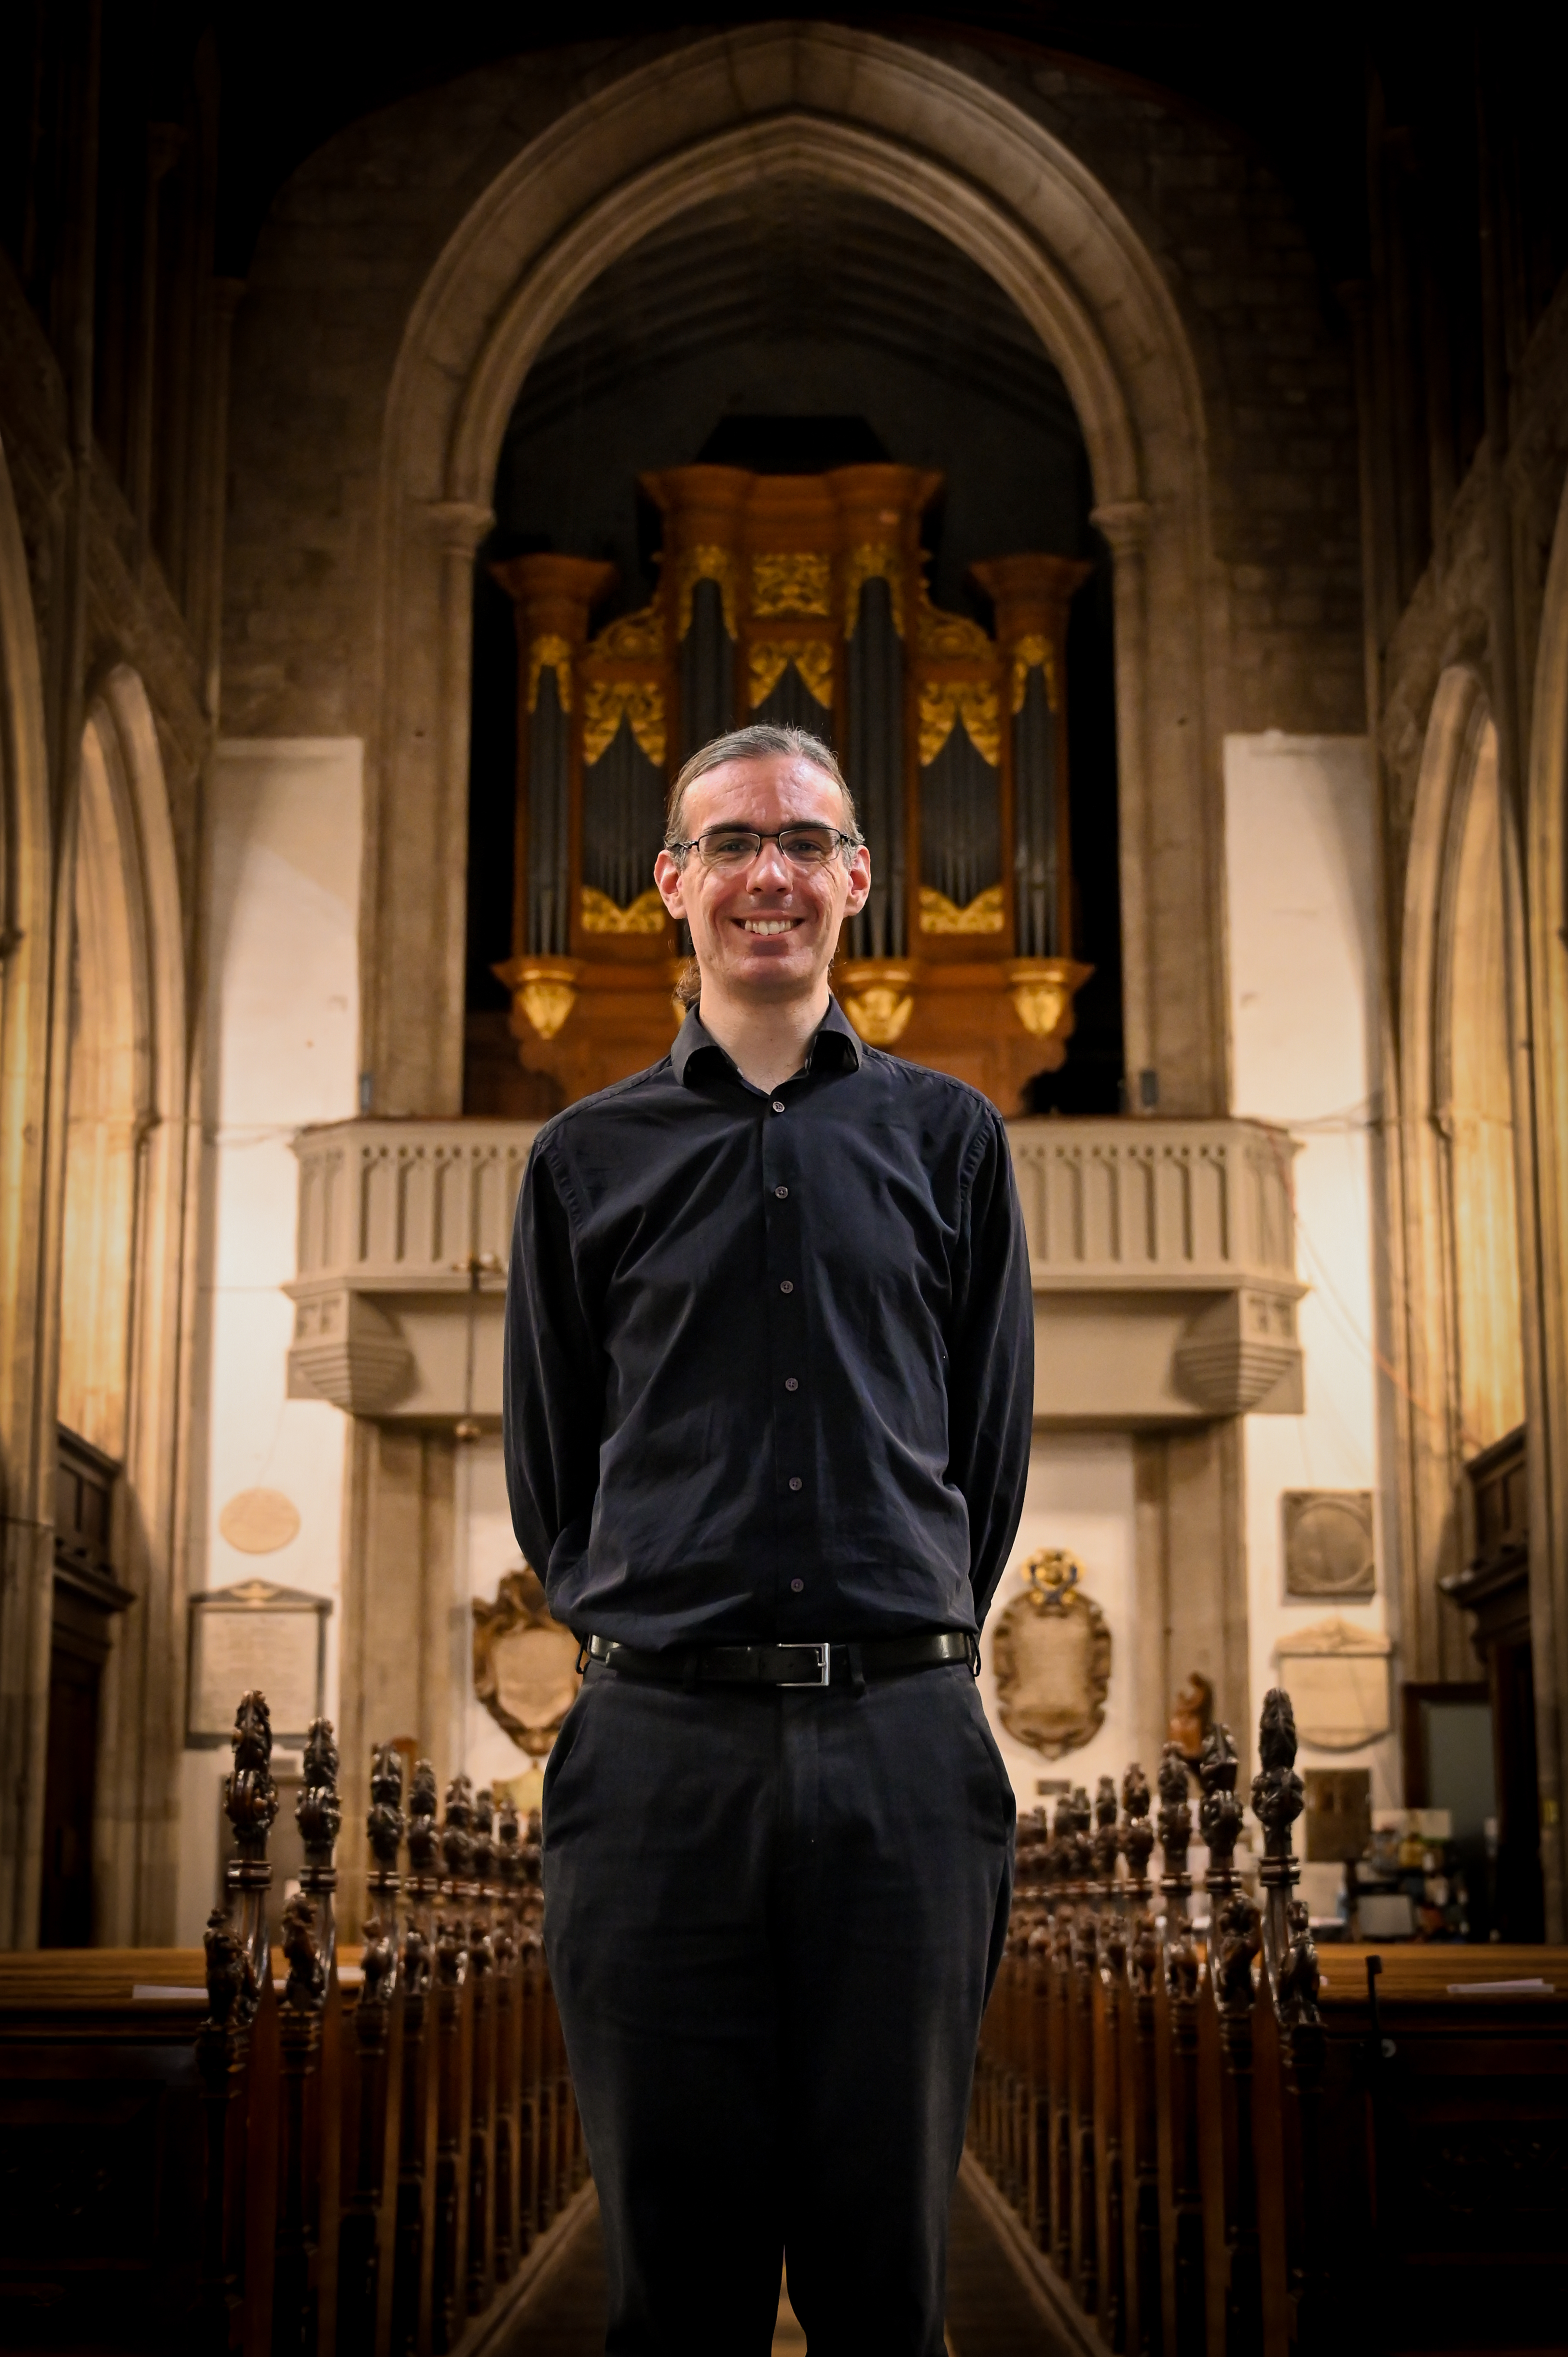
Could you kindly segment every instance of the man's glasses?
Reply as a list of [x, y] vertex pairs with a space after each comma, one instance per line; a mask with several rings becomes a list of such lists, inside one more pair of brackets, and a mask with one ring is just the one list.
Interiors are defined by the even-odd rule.
[[804, 823], [771, 832], [729, 827], [710, 828], [694, 839], [667, 846], [679, 856], [695, 848], [706, 867], [735, 869], [746, 866], [759, 856], [764, 842], [776, 842], [782, 856], [793, 866], [805, 869], [817, 868], [830, 860], [840, 846], [858, 847], [859, 838], [826, 825]]

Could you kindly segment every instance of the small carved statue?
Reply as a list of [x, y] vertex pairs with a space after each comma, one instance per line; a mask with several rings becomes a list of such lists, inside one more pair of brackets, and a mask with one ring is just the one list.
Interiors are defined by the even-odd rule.
[[1320, 1975], [1318, 1957], [1311, 1932], [1308, 1908], [1300, 1899], [1291, 1899], [1288, 1910], [1290, 1943], [1279, 1975], [1278, 1999], [1280, 2013], [1288, 2020], [1316, 2020]]
[[1172, 1942], [1166, 1955], [1167, 1989], [1173, 2001], [1189, 2006], [1196, 2003], [1200, 1960], [1190, 1929], [1183, 1924], [1179, 1936]]
[[432, 1975], [432, 1962], [429, 1945], [418, 1924], [410, 1923], [404, 1932], [402, 1966], [404, 1987], [411, 1997], [422, 1997], [429, 1991]]
[[227, 1909], [220, 1907], [212, 1910], [204, 1935], [209, 2023], [220, 2028], [242, 2026], [253, 2017], [257, 2002], [256, 1980], [251, 1956], [238, 1934]]
[[363, 1983], [361, 2004], [368, 2007], [382, 2006], [390, 2004], [396, 1980], [397, 1955], [394, 1938], [379, 1914], [373, 1912], [367, 1917], [364, 1926], [361, 1965]]
[[1190, 1768], [1197, 1768], [1204, 1742], [1213, 1722], [1213, 1690], [1211, 1683], [1196, 1670], [1176, 1697], [1169, 1720], [1168, 1738]]
[[1256, 1903], [1243, 1889], [1228, 1893], [1219, 1910], [1217, 1944], [1217, 1993], [1221, 2010], [1243, 2010], [1251, 2007], [1252, 1996], [1251, 1965], [1261, 1947], [1261, 1912]]
[[1155, 1916], [1145, 1908], [1139, 1910], [1134, 1920], [1131, 1953], [1131, 1969], [1134, 1988], [1139, 1997], [1152, 1997], [1155, 1994], [1160, 1961], [1160, 1950]]
[[297, 1891], [285, 1902], [282, 1929], [282, 1949], [289, 1969], [283, 1997], [284, 2007], [295, 2010], [317, 2010], [324, 2001], [328, 1972], [318, 1949], [315, 1904], [304, 1891]]

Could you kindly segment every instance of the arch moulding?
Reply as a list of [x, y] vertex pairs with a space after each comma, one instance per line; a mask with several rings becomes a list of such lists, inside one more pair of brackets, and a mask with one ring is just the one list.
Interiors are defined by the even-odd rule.
[[1042, 125], [950, 66], [873, 35], [818, 25], [780, 25], [705, 39], [610, 83], [529, 145], [478, 200], [449, 241], [412, 308], [389, 392], [378, 491], [378, 593], [361, 951], [364, 1054], [379, 1112], [447, 1114], [460, 1108], [472, 552], [489, 522], [491, 487], [506, 422], [532, 359], [578, 296], [611, 262], [685, 209], [761, 180], [800, 173], [900, 206], [961, 247], [1004, 287], [1063, 374], [1086, 437], [1100, 522], [1114, 552], [1126, 1055], [1130, 1071], [1157, 1071], [1162, 1111], [1219, 1114], [1227, 1104], [1219, 792], [1225, 605], [1209, 549], [1206, 437], [1197, 369], [1174, 302], [1152, 258], [1102, 186]]
[[1563, 1539], [1568, 1533], [1568, 491], [1565, 487], [1556, 523], [1538, 640], [1525, 818], [1527, 942], [1530, 965], [1529, 1050], [1520, 1060], [1530, 1104], [1528, 1169], [1521, 1170], [1521, 1272], [1526, 1299], [1541, 1305], [1535, 1331], [1527, 1337], [1527, 1411], [1530, 1426], [1530, 1580], [1538, 1755], [1543, 1816], [1541, 1850], [1549, 1940], [1568, 1938], [1568, 1578]]

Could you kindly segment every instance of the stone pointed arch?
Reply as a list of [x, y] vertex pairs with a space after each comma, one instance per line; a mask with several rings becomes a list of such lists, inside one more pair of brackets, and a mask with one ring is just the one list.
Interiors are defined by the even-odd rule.
[[1568, 1937], [1568, 1322], [1562, 1307], [1568, 1298], [1568, 491], [1566, 487], [1560, 505], [1544, 592], [1537, 651], [1524, 824], [1530, 970], [1530, 1053], [1523, 1062], [1531, 1112], [1523, 1226], [1525, 1295], [1541, 1306], [1526, 1361], [1530, 1405], [1530, 1580], [1538, 1758], [1543, 1808], [1542, 1858], [1548, 1939]]
[[[605, 85], [521, 152], [452, 235], [411, 310], [389, 393], [379, 487], [379, 608], [362, 955], [367, 1063], [375, 1071], [379, 1110], [445, 1114], [460, 1104], [471, 553], [484, 530], [504, 423], [533, 355], [581, 292], [607, 264], [682, 209], [747, 182], [803, 169], [913, 211], [991, 273], [1036, 328], [1079, 406], [1102, 528], [1115, 554], [1125, 1030], [1129, 1069], [1158, 1071], [1163, 1110], [1218, 1114], [1226, 1104], [1225, 1018], [1219, 884], [1219, 667], [1227, 632], [1224, 597], [1210, 558], [1207, 440], [1197, 368], [1172, 297], [1150, 254], [1101, 184], [1041, 124], [954, 66], [865, 31], [786, 23], [705, 38]], [[416, 1000], [403, 982], [413, 973], [433, 978]]]
[[135, 1943], [169, 1936], [173, 1923], [182, 1623], [177, 1578], [184, 1246], [189, 1148], [183, 911], [166, 778], [153, 713], [140, 676], [118, 661], [98, 674], [89, 696], [73, 834], [74, 993], [82, 1018], [69, 1072], [60, 1265], [60, 1417], [123, 1463], [116, 1505], [115, 1565], [137, 1602], [119, 1621], [105, 1674], [95, 1839], [96, 1937]]
[[52, 1566], [52, 1422], [47, 1403], [50, 1302], [47, 1259], [39, 1249], [47, 1178], [54, 844], [42, 679], [25, 548], [5, 453], [0, 449], [0, 861], [4, 880], [0, 970], [0, 1949], [34, 1942], [42, 1820], [40, 1779]]
[[[1405, 1543], [1402, 1609], [1412, 1676], [1466, 1676], [1472, 1663], [1466, 1627], [1439, 1596], [1438, 1579], [1462, 1567], [1466, 1540], [1458, 1500], [1464, 1459], [1499, 1431], [1477, 1431], [1473, 1367], [1501, 1362], [1504, 1344], [1520, 1351], [1517, 1199], [1511, 1155], [1510, 1041], [1525, 985], [1519, 938], [1506, 913], [1518, 896], [1519, 847], [1506, 798], [1498, 792], [1496, 731], [1483, 679], [1469, 666], [1453, 665], [1438, 679], [1419, 769], [1405, 879], [1399, 990], [1400, 1195], [1402, 1200], [1404, 1390], [1400, 1401]], [[1499, 1108], [1489, 1154], [1477, 1163], [1474, 1098], [1477, 1070], [1489, 1063]], [[1482, 1351], [1476, 1320], [1498, 1327]]]

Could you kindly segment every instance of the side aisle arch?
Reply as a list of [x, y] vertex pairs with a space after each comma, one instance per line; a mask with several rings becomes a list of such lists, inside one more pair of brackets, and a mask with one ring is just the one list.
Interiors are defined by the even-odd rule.
[[1527, 1371], [1531, 1395], [1530, 1578], [1538, 1753], [1543, 1823], [1541, 1851], [1549, 1939], [1562, 1940], [1568, 1927], [1568, 493], [1565, 488], [1558, 515], [1543, 597], [1537, 656], [1525, 816], [1525, 900], [1530, 961], [1528, 1054], [1520, 1059], [1530, 1114], [1523, 1223], [1525, 1288], [1540, 1306]]
[[182, 1625], [176, 1574], [183, 1252], [189, 1144], [186, 1114], [187, 1030], [181, 905], [166, 781], [151, 706], [137, 673], [121, 662], [102, 673], [89, 701], [76, 823], [70, 954], [72, 1009], [60, 1262], [59, 1420], [120, 1462], [115, 1538], [116, 1569], [136, 1602], [119, 1620], [104, 1676], [94, 1845], [96, 1937], [140, 1943], [167, 1935], [174, 1908], [173, 1782], [179, 1762]]
[[53, 842], [42, 678], [25, 547], [5, 454], [0, 450], [0, 865], [4, 895], [0, 917], [0, 1949], [30, 1943], [37, 1903], [42, 1797], [34, 1770], [41, 1754], [49, 1623], [52, 1425], [43, 1404], [52, 1297], [38, 1246], [44, 1211], [50, 1036]]

